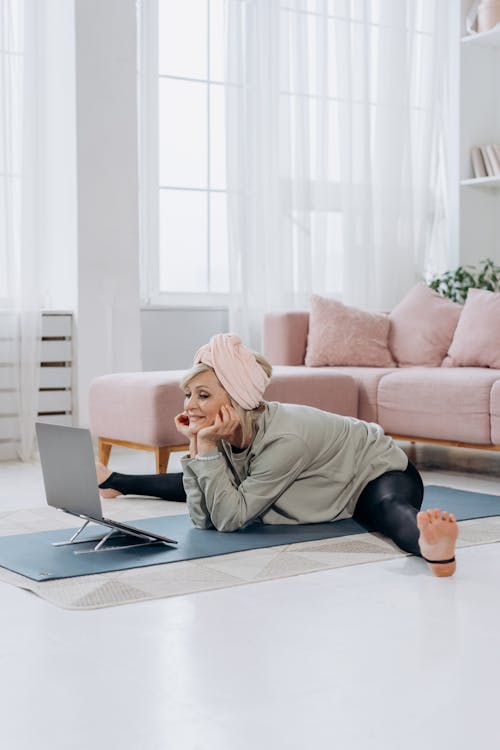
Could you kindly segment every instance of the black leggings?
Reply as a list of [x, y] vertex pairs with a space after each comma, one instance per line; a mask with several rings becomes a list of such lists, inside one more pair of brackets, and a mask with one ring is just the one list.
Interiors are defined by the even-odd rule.
[[366, 485], [361, 493], [353, 513], [353, 518], [371, 531], [377, 531], [393, 540], [403, 550], [421, 557], [420, 549], [418, 544], [419, 532], [416, 522], [416, 516], [422, 505], [424, 488], [420, 474], [414, 465], [409, 461], [406, 471], [388, 471]]
[[187, 500], [182, 479], [183, 473], [170, 473], [147, 475], [138, 475], [124, 474], [113, 472], [99, 487], [103, 489], [111, 488], [125, 495], [145, 495], [160, 498], [166, 500], [183, 502]]
[[[409, 461], [406, 471], [389, 471], [368, 483], [361, 493], [353, 513], [353, 518], [371, 531], [377, 531], [393, 540], [402, 550], [421, 556], [418, 544], [419, 533], [416, 522], [416, 516], [422, 504], [423, 496], [423, 483], [419, 473], [413, 464]], [[146, 495], [174, 501], [185, 501], [186, 497], [182, 480], [182, 473], [172, 473], [148, 475], [133, 475], [112, 473], [106, 481], [100, 484], [101, 489], [112, 488], [124, 494]]]

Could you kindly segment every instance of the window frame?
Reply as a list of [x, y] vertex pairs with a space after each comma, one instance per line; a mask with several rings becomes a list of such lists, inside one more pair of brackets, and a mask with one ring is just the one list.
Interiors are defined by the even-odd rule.
[[[137, 8], [139, 33], [138, 38], [138, 95], [139, 171], [139, 239], [140, 261], [140, 289], [142, 306], [205, 308], [227, 307], [229, 300], [229, 292], [170, 292], [160, 291], [159, 284], [160, 261], [159, 208], [160, 185], [159, 176], [159, 100], [158, 96], [159, 66], [158, 33], [159, 13], [158, 0], [139, 0]], [[210, 192], [227, 194], [227, 189], [210, 188], [208, 183], [206, 188], [196, 188], [208, 196]], [[207, 243], [210, 243], [210, 215], [207, 219]], [[207, 140], [210, 132], [210, 118], [208, 109]], [[217, 83], [224, 84], [207, 79], [207, 86]], [[207, 158], [210, 159], [209, 146], [207, 142]], [[171, 185], [163, 187], [169, 189], [177, 189]], [[183, 77], [167, 76], [174, 79]]]

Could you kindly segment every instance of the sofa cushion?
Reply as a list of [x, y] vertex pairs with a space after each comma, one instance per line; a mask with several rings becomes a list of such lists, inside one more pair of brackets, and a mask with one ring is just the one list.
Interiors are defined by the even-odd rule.
[[491, 391], [490, 409], [491, 417], [491, 442], [495, 445], [500, 445], [500, 372], [499, 374], [499, 378], [493, 385]]
[[400, 369], [386, 375], [380, 382], [378, 392], [378, 418], [385, 431], [392, 434], [482, 444], [489, 444], [491, 439], [490, 418], [490, 394], [493, 383], [499, 379], [500, 372], [486, 369], [468, 368], [423, 368], [418, 367]]
[[388, 315], [377, 313], [369, 313], [362, 310], [347, 306], [335, 300], [314, 295], [311, 300], [311, 306], [307, 347], [305, 359], [306, 366], [335, 366], [339, 365], [385, 367], [391, 367], [395, 364], [388, 347], [390, 321]]
[[272, 365], [304, 365], [309, 323], [309, 311], [289, 311], [287, 312], [270, 312], [265, 314], [263, 325], [263, 353]]
[[358, 386], [358, 418], [368, 422], [378, 422], [378, 418], [377, 397], [379, 384], [382, 378], [389, 373], [393, 372], [394, 368], [347, 367], [336, 367], [335, 371], [352, 377], [356, 382]]
[[269, 401], [279, 401], [285, 403], [303, 404], [347, 416], [358, 417], [358, 386], [354, 378], [347, 373], [329, 368], [310, 368], [303, 366], [273, 366], [273, 373], [271, 381], [264, 394], [264, 398]]
[[449, 349], [448, 356], [443, 364], [447, 366], [464, 366], [500, 368], [500, 294], [480, 289], [470, 289]]
[[447, 299], [428, 287], [425, 283], [419, 283], [411, 289], [403, 299], [391, 312], [389, 316], [391, 323], [389, 338], [390, 349], [399, 366], [413, 366], [417, 365], [440, 366], [447, 353], [462, 310], [462, 306]]

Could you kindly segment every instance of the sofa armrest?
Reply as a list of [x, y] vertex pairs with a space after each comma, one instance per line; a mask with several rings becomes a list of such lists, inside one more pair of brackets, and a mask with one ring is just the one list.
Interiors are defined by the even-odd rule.
[[268, 313], [264, 316], [263, 327], [263, 353], [272, 365], [303, 365], [306, 351], [309, 320], [309, 311], [289, 311]]

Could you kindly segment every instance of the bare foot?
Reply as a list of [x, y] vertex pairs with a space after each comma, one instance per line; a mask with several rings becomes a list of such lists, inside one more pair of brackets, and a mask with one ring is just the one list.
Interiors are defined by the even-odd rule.
[[[99, 484], [103, 483], [112, 473], [105, 465], [99, 462], [96, 462], [96, 471], [98, 483]], [[99, 488], [99, 492], [102, 498], [109, 499], [117, 497], [123, 494], [111, 488], [107, 489], [103, 489]]]
[[[428, 561], [448, 560], [454, 557], [456, 542], [458, 535], [458, 526], [454, 515], [439, 509], [420, 511], [417, 515], [417, 524], [420, 531], [419, 544], [422, 555]], [[442, 564], [429, 564], [430, 569], [436, 576], [445, 577], [452, 576], [456, 569], [456, 562]]]

